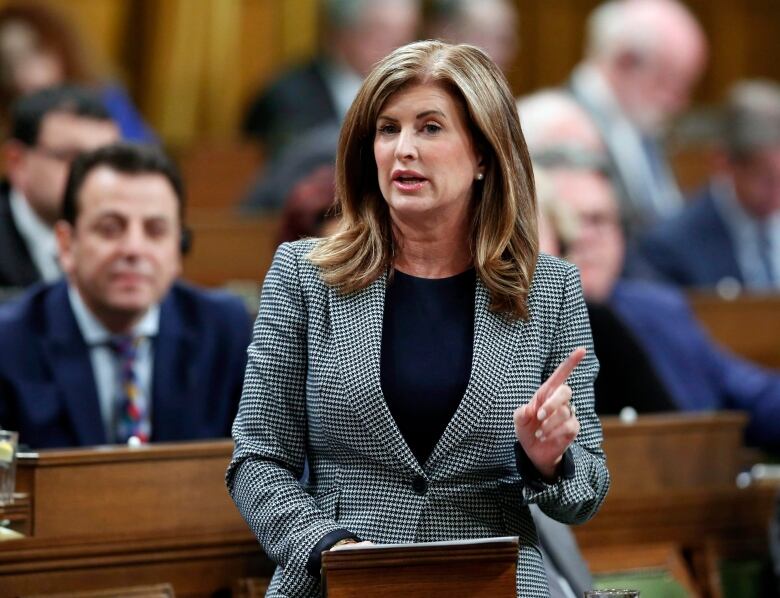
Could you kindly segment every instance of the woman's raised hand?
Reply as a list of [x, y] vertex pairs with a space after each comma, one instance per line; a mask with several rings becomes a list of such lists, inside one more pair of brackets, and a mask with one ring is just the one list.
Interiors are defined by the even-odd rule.
[[516, 436], [527, 456], [544, 478], [550, 480], [556, 477], [558, 466], [564, 453], [578, 433], [580, 428], [571, 399], [573, 390], [565, 383], [569, 376], [586, 354], [585, 348], [579, 346], [566, 359], [538, 389], [529, 403], [516, 409], [513, 414]]

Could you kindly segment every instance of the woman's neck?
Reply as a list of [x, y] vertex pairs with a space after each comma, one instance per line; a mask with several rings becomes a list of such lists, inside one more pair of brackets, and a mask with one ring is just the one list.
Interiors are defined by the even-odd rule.
[[396, 250], [393, 266], [404, 273], [423, 278], [442, 278], [459, 274], [472, 266], [473, 261], [469, 244], [468, 222], [464, 221], [459, 227], [440, 227], [424, 230], [407, 226], [399, 222], [395, 222]]

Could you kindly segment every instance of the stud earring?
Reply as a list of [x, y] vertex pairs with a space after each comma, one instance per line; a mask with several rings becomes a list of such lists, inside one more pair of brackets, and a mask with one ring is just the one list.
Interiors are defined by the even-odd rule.
[[484, 175], [482, 172], [478, 172], [480, 173], [477, 173], [476, 177], [475, 177], [477, 181], [481, 181], [484, 179]]

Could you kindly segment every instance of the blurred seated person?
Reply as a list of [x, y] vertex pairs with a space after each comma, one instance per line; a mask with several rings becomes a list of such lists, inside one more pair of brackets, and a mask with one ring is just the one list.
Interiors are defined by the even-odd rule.
[[118, 125], [123, 138], [130, 141], [155, 141], [155, 135], [142, 119], [122, 85], [115, 81], [99, 76], [93, 52], [89, 52], [70, 22], [51, 7], [40, 3], [16, 1], [0, 7], [0, 130], [5, 134], [11, 105], [18, 97], [49, 87], [67, 84], [76, 84], [93, 88], [100, 98], [111, 117]]
[[334, 169], [340, 129], [337, 123], [329, 123], [309, 130], [296, 138], [294, 142], [287, 145], [273, 160], [271, 165], [262, 172], [252, 184], [241, 205], [241, 209], [243, 213], [273, 212], [282, 209], [296, 185], [319, 167], [328, 167]]
[[[580, 167], [609, 171], [609, 176], [614, 177], [615, 170], [606, 145], [592, 118], [570, 93], [561, 88], [543, 89], [518, 99], [517, 106], [529, 150], [536, 166], [543, 168], [550, 162], [552, 166], [562, 160], [568, 167], [578, 163]], [[621, 276], [635, 278], [653, 279], [657, 277], [654, 269], [646, 262], [635, 248], [634, 239], [627, 239], [628, 246]], [[627, 215], [621, 211], [621, 226], [628, 228]], [[556, 202], [552, 201], [547, 204], [555, 206]]]
[[[631, 407], [638, 413], [673, 411], [676, 407], [658, 376], [645, 351], [632, 333], [607, 303], [588, 301], [586, 296], [586, 301], [595, 351], [600, 363], [599, 373], [594, 384], [596, 412], [600, 415], [618, 415], [624, 407]], [[578, 223], [574, 213], [565, 202], [556, 200], [556, 192], [547, 172], [538, 162], [557, 161], [550, 164], [551, 168], [560, 167], [567, 157], [562, 148], [547, 154], [537, 154], [537, 163], [534, 167], [539, 211], [539, 232], [540, 250], [555, 256], [566, 256], [578, 233]], [[606, 168], [606, 160], [593, 153], [581, 153], [590, 160], [589, 165], [578, 163], [577, 168]], [[565, 162], [570, 167], [575, 167]]]
[[150, 146], [110, 145], [75, 158], [64, 195], [63, 216], [55, 228], [66, 281], [34, 287], [17, 300], [0, 306], [0, 427], [18, 431], [21, 443], [40, 448], [228, 437], [240, 395], [250, 333], [250, 321], [242, 302], [221, 292], [200, 290], [174, 280], [180, 272], [184, 203], [182, 183], [173, 165], [160, 151]]
[[518, 35], [519, 21], [516, 4], [509, 0], [432, 0], [431, 5], [431, 16], [428, 37], [442, 40], [452, 43], [462, 43], [474, 45], [483, 49], [506, 75], [513, 65], [520, 44]]
[[668, 281], [681, 286], [728, 290], [739, 286], [752, 291], [780, 290], [780, 84], [767, 81], [744, 81], [735, 85], [730, 92], [723, 114], [722, 148], [719, 153], [717, 172], [703, 191], [676, 218], [661, 224], [649, 234], [642, 244], [643, 255]]
[[38, 281], [51, 282], [61, 277], [57, 254], [54, 226], [61, 213], [61, 203], [70, 161], [78, 154], [119, 140], [119, 132], [98, 96], [85, 88], [66, 86], [42, 90], [20, 98], [12, 110], [10, 136], [2, 145], [6, 177], [0, 184], [0, 288], [20, 290]]
[[688, 107], [692, 90], [704, 71], [707, 59], [707, 42], [701, 27], [689, 9], [677, 0], [612, 0], [599, 4], [589, 16], [586, 34], [586, 54], [584, 60], [573, 72], [569, 84], [570, 91], [592, 118], [607, 148], [629, 239], [640, 234], [656, 222], [675, 214], [682, 206], [681, 194], [663, 147], [664, 135], [672, 119]]
[[244, 134], [261, 142], [269, 157], [273, 158], [297, 136], [312, 128], [329, 123], [341, 123], [364, 78], [376, 62], [396, 48], [414, 40], [418, 30], [420, 18], [419, 0], [320, 0], [320, 10], [324, 27], [320, 53], [307, 63], [297, 66], [282, 74], [251, 101], [242, 126]]
[[[730, 354], [712, 341], [695, 318], [683, 295], [673, 288], [651, 282], [620, 279], [625, 243], [614, 189], [609, 179], [599, 170], [562, 166], [547, 169], [557, 200], [565, 203], [576, 217], [578, 232], [569, 245], [567, 258], [579, 268], [585, 297], [589, 303], [607, 305], [636, 339], [676, 408], [684, 411], [735, 409], [746, 411], [750, 416], [745, 438], [749, 444], [769, 449], [780, 447], [780, 374], [760, 367]], [[625, 396], [626, 405], [630, 405], [633, 397]]]
[[337, 218], [334, 205], [335, 167], [331, 165], [323, 165], [314, 170], [295, 185], [285, 204], [282, 214], [279, 239], [279, 243], [289, 242], [309, 237], [322, 237], [327, 236], [334, 230], [337, 223]]

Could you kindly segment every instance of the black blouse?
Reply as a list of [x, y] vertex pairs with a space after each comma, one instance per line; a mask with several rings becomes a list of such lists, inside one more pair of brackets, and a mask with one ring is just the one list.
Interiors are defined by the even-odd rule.
[[442, 279], [421, 278], [395, 271], [386, 291], [383, 325], [381, 363], [381, 387], [388, 406], [404, 438], [420, 464], [424, 465], [454, 414], [466, 390], [472, 367], [474, 327], [474, 310], [476, 277], [474, 268], [460, 274]]

